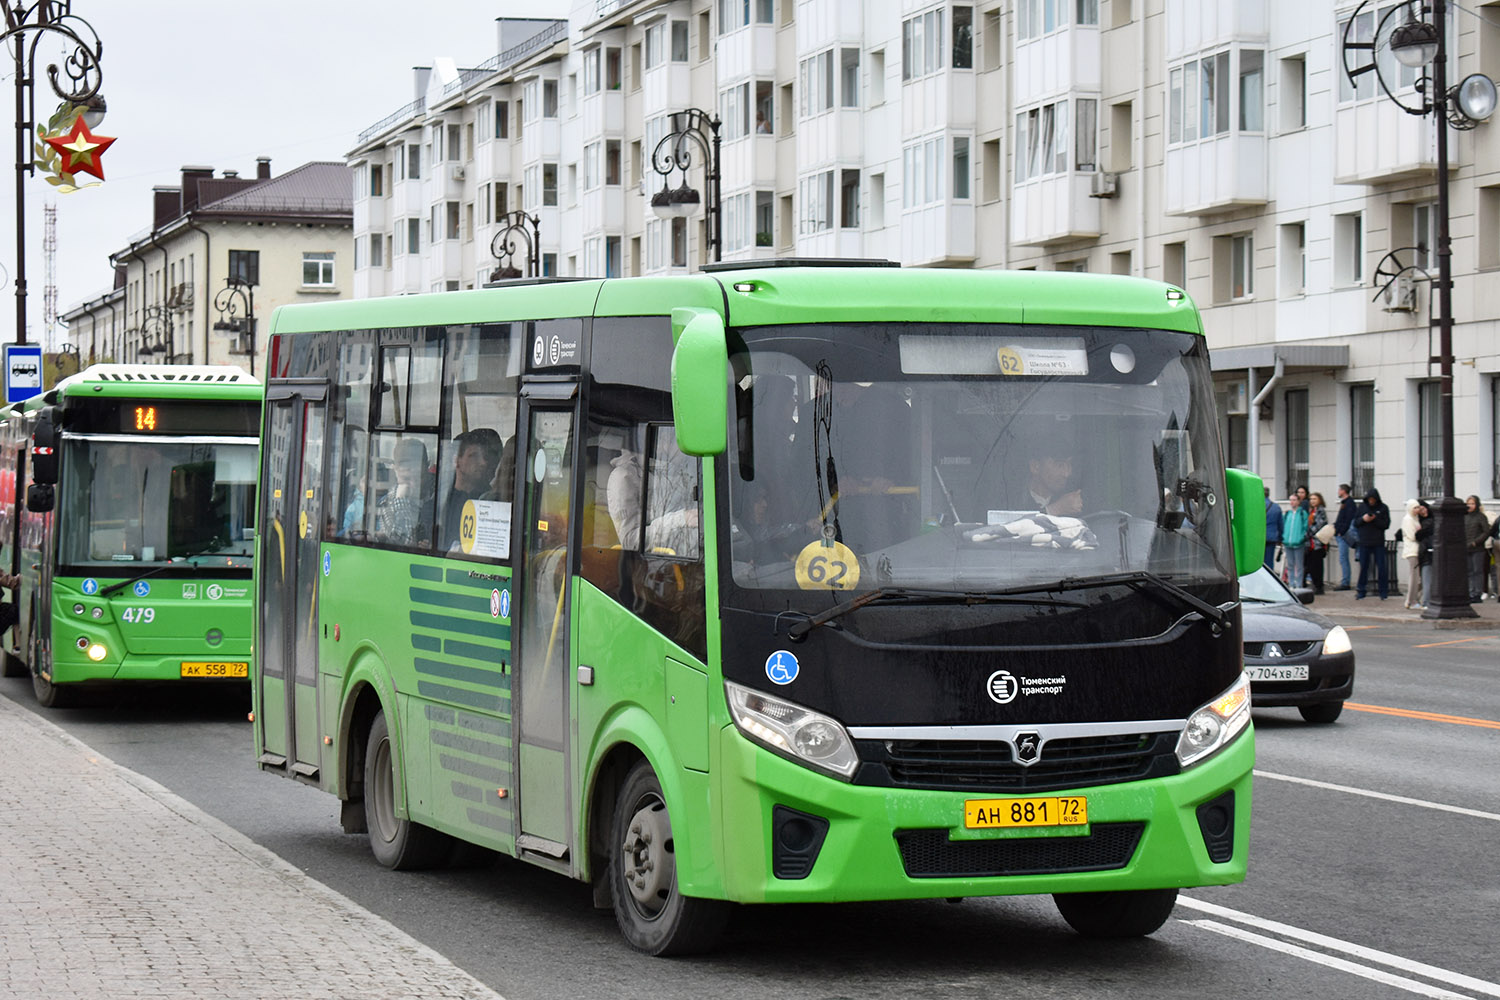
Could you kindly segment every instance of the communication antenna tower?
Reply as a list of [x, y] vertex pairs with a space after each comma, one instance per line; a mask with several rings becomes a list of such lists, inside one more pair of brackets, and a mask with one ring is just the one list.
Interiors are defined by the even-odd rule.
[[43, 244], [45, 268], [44, 303], [44, 351], [55, 352], [57, 346], [54, 342], [58, 316], [57, 306], [56, 263], [57, 238], [56, 225], [56, 205], [49, 203], [44, 206], [44, 235]]

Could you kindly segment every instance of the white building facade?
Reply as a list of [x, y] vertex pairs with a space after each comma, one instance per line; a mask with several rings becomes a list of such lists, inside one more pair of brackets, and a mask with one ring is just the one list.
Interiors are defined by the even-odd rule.
[[[470, 70], [443, 59], [417, 74], [416, 101], [363, 132], [354, 151], [355, 297], [482, 287], [498, 269], [491, 245], [510, 211], [535, 219], [540, 273], [560, 277], [690, 272], [714, 257], [705, 214], [658, 220], [649, 200], [665, 186], [707, 193], [702, 149], [686, 174], [653, 170], [653, 154], [681, 111], [696, 107], [719, 117], [723, 257], [884, 257], [914, 266], [1082, 270], [1140, 275], [1183, 286], [1202, 308], [1215, 366], [1224, 445], [1232, 464], [1255, 468], [1279, 496], [1302, 482], [1333, 500], [1337, 483], [1379, 488], [1389, 503], [1440, 492], [1442, 446], [1430, 276], [1436, 278], [1436, 118], [1405, 115], [1366, 73], [1354, 87], [1342, 69], [1341, 33], [1358, 2], [1311, 5], [1285, 0], [1018, 0], [966, 3], [899, 0], [601, 0], [574, 5], [566, 21], [498, 21], [497, 56]], [[1456, 491], [1494, 501], [1500, 478], [1500, 120], [1450, 134]], [[1500, 2], [1452, 11], [1449, 83], [1479, 71], [1500, 79]], [[1416, 75], [1382, 54], [1382, 70], [1399, 95], [1414, 96]], [[1362, 38], [1396, 2], [1371, 2], [1353, 28]], [[526, 271], [526, 240], [508, 264]]]

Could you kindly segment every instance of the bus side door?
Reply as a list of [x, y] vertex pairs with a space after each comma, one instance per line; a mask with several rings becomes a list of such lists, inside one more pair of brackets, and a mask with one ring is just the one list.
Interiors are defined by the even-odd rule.
[[517, 451], [519, 516], [520, 574], [513, 696], [518, 735], [517, 746], [519, 829], [516, 843], [518, 856], [527, 851], [536, 860], [564, 861], [571, 846], [572, 796], [569, 761], [570, 750], [569, 603], [576, 458], [573, 383], [541, 383], [523, 387], [522, 442]]
[[310, 782], [317, 782], [321, 767], [317, 682], [318, 574], [324, 515], [323, 481], [326, 384], [269, 385], [266, 402], [266, 430], [262, 445], [263, 463], [257, 568], [259, 587], [256, 657], [257, 715], [263, 746], [262, 765], [281, 769]]

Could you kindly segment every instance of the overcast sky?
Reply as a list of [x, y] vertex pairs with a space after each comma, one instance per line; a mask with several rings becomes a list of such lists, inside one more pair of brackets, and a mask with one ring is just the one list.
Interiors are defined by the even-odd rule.
[[[103, 155], [104, 185], [60, 196], [39, 175], [26, 181], [28, 341], [41, 342], [44, 332], [43, 292], [46, 282], [42, 244], [45, 203], [57, 204], [56, 280], [60, 312], [108, 290], [113, 280], [107, 257], [150, 227], [151, 188], [178, 184], [182, 165], [202, 165], [254, 177], [256, 157], [269, 156], [276, 175], [313, 160], [342, 160], [361, 131], [414, 99], [412, 67], [449, 55], [461, 66], [473, 66], [497, 53], [497, 16], [567, 17], [570, 0], [269, 0], [233, 5], [213, 0], [73, 0], [73, 13], [91, 23], [103, 44], [103, 88], [109, 112], [96, 131], [119, 140]], [[12, 180], [6, 180], [0, 218], [0, 341], [14, 340], [16, 253]], [[46, 80], [46, 64], [60, 60], [60, 49], [45, 41], [36, 52], [37, 118], [45, 122], [58, 103]], [[14, 94], [14, 58], [0, 57], [1, 93]], [[14, 163], [13, 139], [6, 139], [6, 162]]]

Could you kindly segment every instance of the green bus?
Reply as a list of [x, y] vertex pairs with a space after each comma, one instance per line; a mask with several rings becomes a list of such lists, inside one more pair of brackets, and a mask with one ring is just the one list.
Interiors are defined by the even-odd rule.
[[830, 902], [1049, 893], [1074, 929], [1102, 937], [1151, 933], [1167, 919], [1179, 888], [1239, 882], [1246, 873], [1253, 753], [1236, 577], [1262, 559], [1262, 491], [1257, 477], [1223, 467], [1201, 317], [1181, 289], [1139, 279], [1047, 273], [946, 270], [807, 261], [708, 267], [698, 275], [508, 283], [464, 292], [281, 307], [272, 318], [261, 470], [254, 727], [259, 766], [336, 793], [346, 832], [366, 832], [377, 860], [397, 870], [442, 864], [466, 841], [590, 883], [632, 947], [650, 954], [688, 953], [714, 944], [730, 903]]
[[237, 367], [97, 364], [65, 379], [44, 394], [0, 410], [0, 567], [20, 578], [11, 596], [17, 624], [5, 632], [0, 666], [5, 676], [31, 675], [37, 699], [46, 707], [64, 706], [83, 688], [118, 682], [237, 680], [248, 684], [252, 622], [251, 599], [257, 454], [262, 385]]

